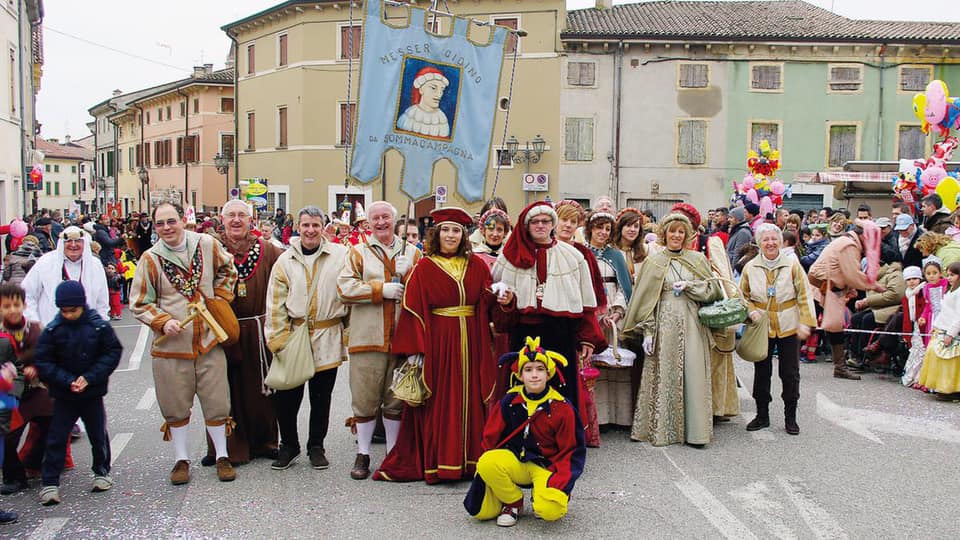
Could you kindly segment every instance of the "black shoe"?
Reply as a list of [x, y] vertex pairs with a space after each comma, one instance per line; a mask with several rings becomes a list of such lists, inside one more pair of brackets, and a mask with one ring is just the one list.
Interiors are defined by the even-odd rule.
[[3, 483], [0, 487], [0, 495], [9, 495], [17, 493], [28, 488], [28, 483], [26, 480], [14, 481], [16, 482]]
[[287, 446], [281, 446], [278, 452], [277, 459], [272, 463], [271, 468], [274, 470], [286, 470], [292, 465], [295, 459], [300, 453], [300, 449], [298, 448]]
[[216, 458], [215, 456], [205, 455], [201, 460], [200, 464], [204, 467], [210, 467], [216, 464]]
[[789, 419], [785, 421], [785, 430], [788, 434], [793, 435], [799, 435], [800, 429], [796, 421]]
[[17, 513], [13, 512], [0, 511], [0, 524], [8, 524], [17, 522], [19, 517]]
[[350, 474], [351, 478], [355, 480], [363, 480], [369, 477], [370, 473], [370, 459], [369, 455], [359, 454], [358, 452], [354, 466]]
[[325, 456], [325, 450], [319, 447], [315, 447], [308, 452], [311, 465], [315, 470], [323, 470], [329, 468], [329, 463]]
[[757, 415], [751, 422], [747, 424], [746, 429], [748, 431], [756, 431], [761, 429], [768, 428], [770, 425], [769, 417]]

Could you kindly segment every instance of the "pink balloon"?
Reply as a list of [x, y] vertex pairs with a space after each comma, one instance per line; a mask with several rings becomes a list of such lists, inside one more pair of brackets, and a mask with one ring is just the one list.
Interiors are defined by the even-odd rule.
[[939, 124], [945, 117], [947, 108], [947, 89], [945, 83], [940, 80], [933, 80], [927, 85], [925, 93], [926, 94], [925, 117], [928, 123], [932, 126]]
[[18, 239], [23, 238], [27, 234], [28, 230], [28, 226], [20, 218], [16, 218], [10, 222], [10, 234], [13, 238]]
[[774, 205], [770, 197], [766, 196], [761, 199], [759, 203], [760, 211], [760, 216], [765, 216], [769, 213], [773, 213], [775, 209]]
[[785, 191], [785, 185], [781, 181], [777, 180], [771, 183], [770, 188], [771, 192], [775, 195], [782, 195]]
[[751, 174], [746, 174], [741, 184], [745, 189], [750, 190], [755, 186], [755, 177]]
[[943, 178], [947, 177], [947, 173], [942, 165], [932, 165], [924, 169], [921, 175], [920, 179], [923, 185], [930, 189], [935, 189], [938, 184]]
[[757, 192], [753, 189], [749, 189], [746, 193], [746, 195], [747, 199], [756, 204], [760, 203], [759, 202], [759, 198]]

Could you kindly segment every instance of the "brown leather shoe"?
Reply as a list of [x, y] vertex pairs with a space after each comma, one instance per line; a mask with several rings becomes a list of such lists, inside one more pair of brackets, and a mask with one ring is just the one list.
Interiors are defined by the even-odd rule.
[[172, 485], [183, 485], [189, 483], [190, 477], [189, 462], [185, 460], [178, 460], [170, 474], [170, 480]]
[[834, 365], [834, 378], [853, 380], [861, 380], [861, 376], [851, 373], [847, 367], [844, 355], [844, 347], [841, 343], [836, 345], [832, 345], [832, 357]]
[[236, 473], [229, 459], [230, 458], [223, 457], [216, 460], [216, 467], [218, 479], [222, 482], [229, 482], [235, 480], [236, 476]]
[[369, 477], [370, 473], [370, 459], [369, 455], [360, 454], [358, 453], [356, 457], [355, 463], [350, 475], [353, 480], [363, 480]]

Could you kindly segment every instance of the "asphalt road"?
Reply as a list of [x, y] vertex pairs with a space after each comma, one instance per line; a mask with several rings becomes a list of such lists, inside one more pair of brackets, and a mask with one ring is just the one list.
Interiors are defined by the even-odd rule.
[[[800, 436], [785, 434], [780, 403], [771, 404], [771, 429], [748, 433], [744, 428], [756, 409], [746, 390], [741, 392], [744, 415], [716, 427], [713, 442], [704, 449], [676, 445], [660, 449], [630, 441], [625, 433], [604, 433], [601, 448], [588, 450], [586, 469], [576, 487], [569, 514], [557, 524], [534, 519], [528, 509], [514, 530], [499, 530], [493, 522], [478, 523], [467, 516], [461, 505], [468, 483], [437, 486], [350, 480], [356, 445], [342, 421], [350, 415], [347, 369], [340, 369], [326, 447], [331, 469], [312, 471], [305, 455], [287, 471], [272, 471], [264, 459], [239, 468], [235, 483], [218, 483], [213, 468], [200, 468], [199, 461], [205, 450], [199, 413], [192, 424], [193, 479], [188, 486], [169, 486], [172, 448], [160, 438], [161, 419], [154, 397], [149, 355], [135, 355], [145, 338], [128, 314], [115, 325], [126, 350], [120, 368], [112, 379], [107, 405], [114, 460], [112, 492], [90, 494], [90, 452], [85, 437], [73, 444], [76, 469], [63, 474], [60, 506], [41, 507], [36, 480], [26, 492], [0, 498], [0, 508], [20, 512], [20, 522], [0, 527], [0, 537], [35, 538], [318, 538], [468, 538], [489, 536], [655, 538], [954, 538], [960, 536], [957, 508], [960, 497], [960, 403], [943, 402], [872, 374], [857, 382], [833, 380], [830, 366], [824, 363], [801, 366]], [[737, 372], [746, 389], [751, 386], [753, 366], [738, 361]], [[301, 436], [306, 438], [306, 400], [300, 418]], [[383, 445], [374, 445], [373, 466], [382, 459]], [[780, 385], [774, 377], [774, 396]]]

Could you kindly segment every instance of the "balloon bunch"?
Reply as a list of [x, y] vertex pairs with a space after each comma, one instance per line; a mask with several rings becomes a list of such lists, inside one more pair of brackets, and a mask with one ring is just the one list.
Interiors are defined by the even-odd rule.
[[933, 80], [927, 86], [924, 93], [915, 94], [913, 101], [913, 108], [915, 116], [922, 122], [922, 130], [926, 135], [932, 127], [941, 136], [947, 137], [952, 129], [960, 129], [960, 98], [950, 98], [947, 84], [940, 80]]
[[933, 80], [927, 85], [925, 92], [916, 94], [913, 100], [914, 115], [922, 122], [921, 129], [926, 135], [932, 131], [944, 139], [935, 143], [933, 154], [924, 160], [915, 161], [916, 172], [912, 174], [901, 169], [901, 173], [893, 180], [893, 190], [896, 196], [905, 202], [915, 204], [916, 199], [934, 193], [939, 194], [945, 206], [952, 211], [957, 207], [957, 196], [960, 191], [960, 183], [955, 175], [950, 175], [945, 167], [960, 143], [957, 138], [950, 134], [952, 129], [960, 129], [960, 98], [950, 98], [947, 84], [940, 80]]
[[733, 182], [734, 192], [732, 202], [742, 201], [744, 204], [749, 202], [759, 205], [761, 215], [772, 213], [783, 204], [783, 198], [792, 196], [792, 186], [786, 185], [774, 177], [780, 167], [779, 151], [771, 149], [768, 140], [762, 140], [759, 147], [759, 153], [751, 149], [748, 154], [747, 165], [750, 172], [745, 175], [741, 183]]

